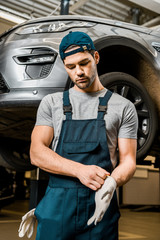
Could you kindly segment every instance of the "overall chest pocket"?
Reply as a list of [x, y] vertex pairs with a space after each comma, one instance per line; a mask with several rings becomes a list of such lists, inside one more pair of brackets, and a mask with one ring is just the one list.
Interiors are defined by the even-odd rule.
[[64, 157], [75, 161], [78, 162], [89, 165], [95, 164], [96, 166], [98, 163], [98, 156], [100, 152], [101, 147], [99, 142], [87, 142], [83, 143], [79, 142], [65, 142], [63, 145]]

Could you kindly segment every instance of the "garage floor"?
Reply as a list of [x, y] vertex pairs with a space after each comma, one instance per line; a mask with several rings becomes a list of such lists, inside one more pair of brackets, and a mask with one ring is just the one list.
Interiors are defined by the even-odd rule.
[[[160, 207], [146, 207], [137, 209], [133, 208], [120, 208], [121, 214], [119, 236], [120, 234], [119, 240], [158, 240], [160, 235]], [[21, 219], [25, 212], [27, 212], [29, 203], [27, 200], [16, 200], [14, 203], [2, 209], [0, 213], [0, 239], [7, 240], [16, 240], [20, 239], [18, 236], [17, 232]], [[31, 239], [31, 240], [35, 239], [36, 231]], [[27, 240], [28, 238], [24, 236], [23, 240]]]

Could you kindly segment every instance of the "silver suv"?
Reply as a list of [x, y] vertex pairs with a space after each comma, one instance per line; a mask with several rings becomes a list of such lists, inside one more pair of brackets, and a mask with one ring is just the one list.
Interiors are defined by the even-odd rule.
[[29, 158], [30, 135], [35, 122], [36, 110], [41, 99], [47, 94], [68, 89], [72, 84], [64, 68], [58, 52], [59, 43], [64, 35], [71, 31], [83, 31], [89, 34], [93, 40], [96, 47], [100, 54], [100, 62], [98, 66], [98, 71], [103, 85], [129, 99], [134, 103], [137, 111], [139, 120], [138, 139], [137, 164], [145, 163], [144, 158], [148, 154], [156, 157], [157, 163], [160, 155], [159, 144], [159, 129], [158, 125], [160, 114], [160, 33], [157, 31], [131, 24], [92, 17], [76, 16], [57, 16], [37, 19], [26, 22], [11, 29], [0, 36], [0, 165], [22, 171], [32, 169]]

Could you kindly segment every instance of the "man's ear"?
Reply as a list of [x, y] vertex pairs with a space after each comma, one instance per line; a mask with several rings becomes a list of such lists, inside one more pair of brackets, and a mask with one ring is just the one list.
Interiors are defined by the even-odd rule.
[[98, 51], [95, 51], [94, 56], [96, 65], [97, 64], [98, 64], [100, 59], [100, 55], [99, 55]]

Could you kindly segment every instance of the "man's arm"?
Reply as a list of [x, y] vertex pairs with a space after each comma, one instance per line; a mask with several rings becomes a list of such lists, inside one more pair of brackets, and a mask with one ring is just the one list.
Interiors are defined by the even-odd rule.
[[104, 180], [108, 174], [109, 173], [105, 170], [97, 166], [93, 165], [84, 165], [80, 163], [61, 157], [61, 156], [49, 148], [50, 145], [53, 139], [54, 133], [54, 131], [52, 127], [46, 126], [35, 126], [32, 133], [31, 140], [30, 154], [31, 162], [34, 165], [46, 171], [51, 173], [69, 176], [78, 178], [81, 182], [81, 183], [90, 188], [93, 190], [97, 190], [98, 189], [103, 185], [104, 181]]
[[118, 138], [119, 159], [119, 164], [113, 171], [111, 175], [116, 181], [117, 182], [117, 186], [121, 186], [131, 179], [135, 172], [136, 168], [136, 158], [137, 140], [135, 139], [130, 139]]

